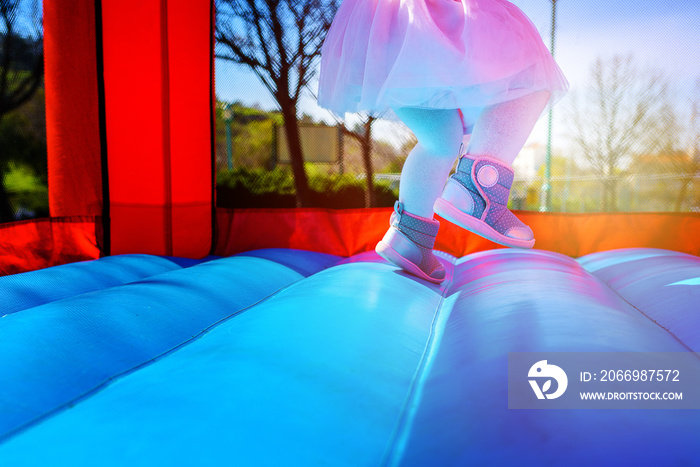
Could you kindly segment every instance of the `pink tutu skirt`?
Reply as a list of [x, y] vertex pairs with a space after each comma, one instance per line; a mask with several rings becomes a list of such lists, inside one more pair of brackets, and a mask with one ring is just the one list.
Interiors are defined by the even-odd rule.
[[567, 91], [568, 83], [532, 23], [520, 9], [505, 0], [343, 0], [323, 45], [318, 96], [319, 105], [342, 115], [346, 112], [369, 111], [380, 112], [390, 108], [411, 107], [440, 109], [479, 108], [514, 99], [536, 91], [549, 90], [554, 101]]

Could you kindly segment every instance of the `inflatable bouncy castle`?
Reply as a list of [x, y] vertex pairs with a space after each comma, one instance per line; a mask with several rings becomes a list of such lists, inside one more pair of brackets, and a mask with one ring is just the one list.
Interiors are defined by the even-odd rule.
[[[700, 214], [567, 214], [523, 212], [518, 215], [536, 232], [536, 250], [504, 249], [445, 223], [435, 245], [449, 277], [439, 286], [400, 272], [372, 251], [388, 225], [391, 209], [225, 209], [216, 207], [213, 146], [213, 1], [44, 0], [50, 217], [0, 224], [0, 466], [175, 465], [692, 465], [700, 461], [700, 415], [692, 409], [622, 407], [606, 408], [517, 409], [509, 401], [509, 358], [516, 353], [627, 353], [696, 355], [700, 348]], [[696, 358], [682, 376], [691, 378], [700, 371]], [[569, 373], [570, 388], [580, 376]]]

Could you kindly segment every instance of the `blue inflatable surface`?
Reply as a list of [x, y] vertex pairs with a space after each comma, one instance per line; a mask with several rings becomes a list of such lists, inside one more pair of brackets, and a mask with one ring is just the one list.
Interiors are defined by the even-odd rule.
[[508, 410], [508, 352], [697, 352], [700, 348], [700, 258], [661, 250], [622, 250], [593, 254], [578, 260], [545, 251], [499, 249], [457, 259], [442, 254], [449, 278], [439, 287], [400, 272], [371, 252], [347, 259], [299, 250], [263, 250], [197, 264], [140, 255], [108, 258], [0, 279], [3, 316], [0, 322], [0, 382], [0, 465], [350, 465], [689, 465], [699, 461], [700, 415], [692, 410]]
[[147, 277], [180, 268], [177, 263], [164, 258], [142, 255], [123, 255], [103, 258], [101, 260], [68, 264], [46, 269], [8, 276], [0, 277], [0, 316], [34, 307], [57, 300], [138, 280]]

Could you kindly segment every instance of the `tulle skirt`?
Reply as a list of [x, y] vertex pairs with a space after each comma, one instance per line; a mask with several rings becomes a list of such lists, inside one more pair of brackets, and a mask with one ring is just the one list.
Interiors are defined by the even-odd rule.
[[380, 112], [390, 108], [409, 107], [442, 109], [479, 108], [514, 99], [536, 91], [549, 90], [556, 101], [568, 88], [568, 82], [550, 54], [533, 24], [521, 10], [506, 0], [343, 0], [323, 45], [318, 95], [318, 104], [341, 115], [347, 112], [367, 111]]

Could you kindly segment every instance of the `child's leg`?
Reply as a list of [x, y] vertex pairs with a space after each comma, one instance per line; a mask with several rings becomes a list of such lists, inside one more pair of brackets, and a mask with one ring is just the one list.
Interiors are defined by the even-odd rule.
[[403, 167], [400, 184], [400, 195], [390, 222], [390, 228], [375, 249], [380, 255], [408, 272], [431, 282], [441, 282], [445, 276], [445, 269], [433, 254], [433, 248], [439, 225], [438, 221], [433, 219], [433, 204], [439, 195], [455, 160], [462, 136], [462, 123], [457, 110], [436, 110], [408, 108], [395, 109], [396, 114], [409, 126], [418, 139], [418, 143], [410, 153]]
[[433, 218], [433, 204], [440, 195], [451, 169], [457, 156], [463, 133], [462, 122], [457, 110], [440, 110], [409, 108], [394, 109], [397, 115], [413, 132], [419, 142], [407, 157], [402, 170], [400, 183], [399, 200], [407, 211], [419, 216], [429, 218]]
[[475, 124], [467, 153], [482, 156], [492, 157], [510, 166], [526, 142], [549, 99], [550, 95], [549, 91], [539, 91], [514, 100], [505, 102], [486, 108], [480, 115]]
[[475, 123], [479, 118], [484, 109], [481, 107], [464, 107], [459, 109], [463, 125], [463, 132], [464, 136], [463, 141], [468, 141], [472, 134], [474, 130]]
[[532, 230], [506, 208], [513, 179], [512, 163], [527, 139], [548, 101], [550, 94], [546, 90], [486, 108], [476, 122], [466, 155], [461, 158], [456, 172], [449, 180], [441, 196], [435, 203], [435, 212], [449, 221], [498, 243], [508, 246], [531, 248], [535, 242]]

